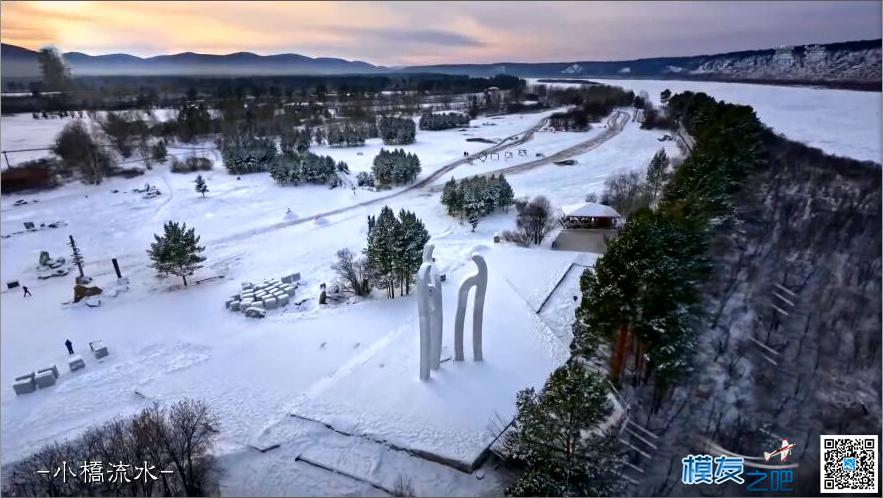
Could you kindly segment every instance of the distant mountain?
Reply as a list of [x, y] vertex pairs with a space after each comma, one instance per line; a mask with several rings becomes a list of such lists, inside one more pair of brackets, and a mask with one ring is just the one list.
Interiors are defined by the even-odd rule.
[[[385, 68], [360, 61], [350, 61], [334, 58], [312, 58], [297, 54], [284, 54], [265, 56], [244, 52], [225, 55], [199, 54], [191, 52], [143, 58], [127, 54], [91, 55], [78, 52], [69, 52], [64, 55], [75, 76], [98, 75], [265, 75], [300, 74], [360, 74], [386, 72]], [[3, 77], [34, 77], [40, 74], [37, 59], [37, 52], [13, 45], [3, 44], [0, 59]]]
[[[102, 75], [235, 75], [362, 74], [400, 72], [454, 74], [476, 76], [489, 76], [504, 74], [522, 77], [594, 77], [698, 79], [806, 83], [825, 82], [843, 86], [850, 82], [870, 87], [881, 83], [881, 39], [808, 46], [785, 47], [707, 55], [651, 58], [622, 61], [582, 61], [539, 63], [452, 64], [402, 67], [375, 66], [366, 62], [329, 58], [312, 58], [297, 54], [284, 54], [265, 56], [244, 52], [222, 55], [187, 53], [142, 58], [126, 54], [92, 55], [74, 52], [64, 54], [75, 76]], [[2, 77], [38, 77], [37, 52], [2, 43]]]
[[405, 67], [400, 71], [491, 76], [497, 74], [506, 74], [522, 77], [550, 77], [559, 76], [641, 78], [799, 81], [822, 81], [881, 82], [881, 48], [883, 40], [877, 39], [809, 46], [783, 47], [775, 49], [744, 51], [710, 55], [653, 58], [622, 61], [585, 61], [546, 63], [521, 63], [505, 62], [489, 64], [457, 64]]

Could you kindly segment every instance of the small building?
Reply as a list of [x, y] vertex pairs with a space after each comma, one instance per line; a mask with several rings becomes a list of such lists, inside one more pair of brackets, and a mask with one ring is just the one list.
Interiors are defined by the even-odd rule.
[[601, 204], [590, 202], [562, 206], [563, 215], [559, 220], [563, 228], [568, 230], [575, 229], [616, 229], [620, 221], [621, 217], [612, 207]]

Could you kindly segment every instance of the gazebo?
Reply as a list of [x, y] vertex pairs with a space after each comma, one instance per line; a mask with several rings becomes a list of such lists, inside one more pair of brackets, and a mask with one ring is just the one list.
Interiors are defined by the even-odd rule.
[[617, 228], [620, 220], [620, 215], [614, 209], [609, 206], [597, 203], [589, 202], [562, 206], [563, 215], [559, 220], [564, 229], [613, 229]]

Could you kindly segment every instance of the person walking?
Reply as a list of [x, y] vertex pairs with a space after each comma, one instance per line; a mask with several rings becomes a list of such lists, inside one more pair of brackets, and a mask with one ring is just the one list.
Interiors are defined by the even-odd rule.
[[74, 353], [73, 346], [72, 348], [72, 343], [68, 338], [65, 342], [69, 355], [73, 355]]
[[25, 297], [32, 296], [32, 295], [27, 286], [22, 286], [23, 290], [23, 297]]

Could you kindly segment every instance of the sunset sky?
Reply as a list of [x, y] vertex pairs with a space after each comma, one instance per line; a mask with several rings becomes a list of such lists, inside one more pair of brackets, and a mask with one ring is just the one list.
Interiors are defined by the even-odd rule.
[[248, 51], [260, 54], [289, 53], [360, 60], [383, 65], [518, 61], [616, 60], [660, 56], [693, 55], [778, 46], [784, 44], [822, 43], [881, 37], [881, 1], [860, 2], [348, 2], [97, 2], [3, 1], [0, 16], [0, 36], [3, 42], [33, 49], [52, 43], [63, 50], [93, 54], [124, 53], [148, 56], [190, 51], [219, 54]]

